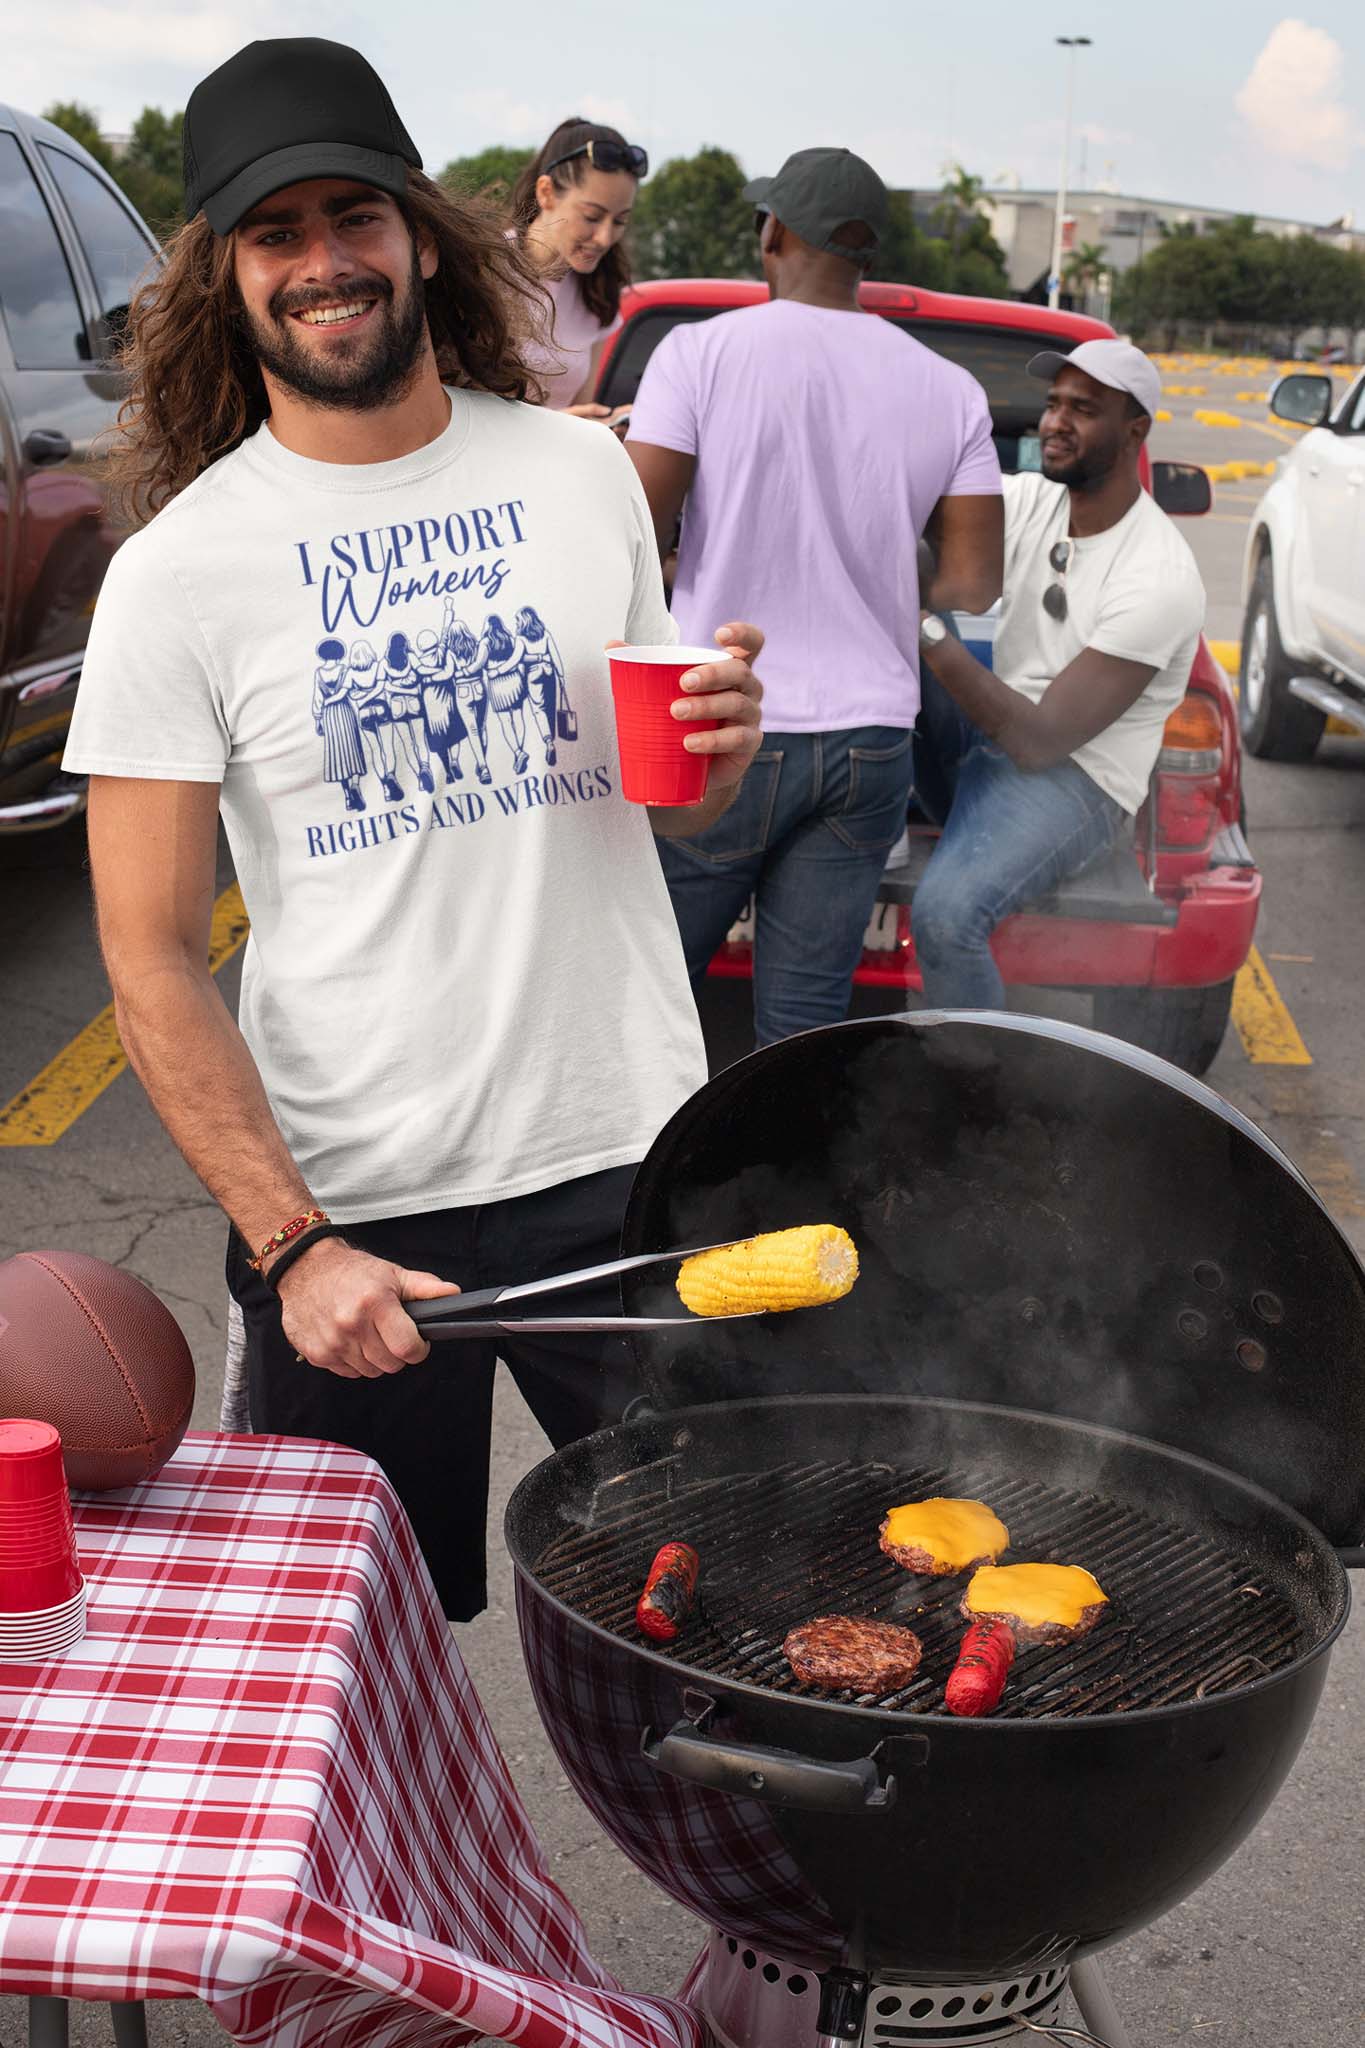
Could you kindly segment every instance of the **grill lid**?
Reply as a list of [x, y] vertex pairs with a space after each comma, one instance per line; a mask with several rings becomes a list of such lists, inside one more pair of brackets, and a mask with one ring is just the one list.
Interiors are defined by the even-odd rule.
[[[1365, 1276], [1355, 1254], [1299, 1171], [1252, 1123], [1208, 1088], [1151, 1056], [1079, 1027], [1017, 1016], [924, 1013], [831, 1026], [772, 1045], [724, 1071], [685, 1103], [657, 1138], [634, 1180], [622, 1246], [630, 1254], [828, 1219], [847, 1227], [860, 1248], [860, 1280], [849, 1297], [827, 1308], [652, 1334], [637, 1346], [653, 1402], [662, 1409], [796, 1392], [904, 1393], [981, 1401], [1097, 1422], [1188, 1450], [1266, 1487], [1343, 1546], [1365, 1533]], [[667, 1313], [672, 1284], [652, 1272], [623, 1280], [628, 1313]]]

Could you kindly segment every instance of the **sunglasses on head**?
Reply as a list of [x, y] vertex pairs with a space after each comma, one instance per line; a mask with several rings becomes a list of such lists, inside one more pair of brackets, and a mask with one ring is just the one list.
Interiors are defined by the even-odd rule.
[[764, 231], [766, 222], [769, 217], [769, 210], [765, 208], [757, 208], [754, 213], [753, 226], [755, 234], [761, 237]]
[[647, 152], [640, 146], [608, 140], [591, 140], [565, 153], [544, 167], [546, 173], [580, 156], [586, 156], [592, 168], [609, 173], [625, 171], [640, 180], [648, 174], [649, 162]]
[[1047, 587], [1042, 594], [1043, 607], [1050, 617], [1059, 622], [1065, 621], [1068, 610], [1067, 596], [1063, 580], [1069, 567], [1075, 545], [1074, 540], [1069, 538], [1055, 542], [1049, 551], [1048, 560], [1050, 566], [1059, 579], [1057, 583]]

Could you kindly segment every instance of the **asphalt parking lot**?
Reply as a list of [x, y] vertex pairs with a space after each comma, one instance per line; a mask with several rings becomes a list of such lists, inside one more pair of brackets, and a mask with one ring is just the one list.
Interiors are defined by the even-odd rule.
[[[158, 1291], [183, 1324], [200, 1374], [195, 1426], [216, 1426], [223, 1348], [222, 1219], [170, 1147], [106, 1031], [89, 1031], [108, 1001], [92, 932], [81, 827], [29, 839], [0, 840], [0, 957], [5, 960], [0, 1041], [0, 1255], [44, 1244], [78, 1248], [127, 1267]], [[1365, 1622], [1358, 1612], [1334, 1658], [1326, 1697], [1292, 1779], [1251, 1841], [1182, 1907], [1109, 1953], [1104, 1968], [1136, 2048], [1192, 2039], [1215, 2048], [1336, 2048], [1365, 2039], [1365, 1989], [1360, 1900], [1365, 1894]], [[1365, 983], [1356, 910], [1365, 889], [1365, 741], [1329, 737], [1310, 765], [1247, 764], [1248, 833], [1267, 878], [1257, 950], [1308, 1057], [1287, 1065], [1263, 1058], [1233, 1030], [1208, 1079], [1300, 1163], [1358, 1249], [1365, 1251], [1365, 1062], [1360, 1025]], [[495, 1562], [490, 1610], [458, 1636], [557, 1878], [584, 1916], [598, 1956], [632, 1989], [666, 1991], [678, 1985], [701, 1937], [699, 1924], [644, 1883], [602, 1836], [564, 1780], [535, 1715], [522, 1674], [509, 1575], [498, 1533], [505, 1495], [545, 1446], [514, 1392], [504, 1383], [499, 1398], [490, 1543]], [[1211, 463], [1272, 461], [1294, 437], [1240, 394], [1258, 383], [1187, 365], [1171, 367], [1167, 382], [1205, 389], [1171, 394], [1155, 452]], [[1209, 589], [1209, 639], [1233, 644], [1240, 630], [1240, 563], [1247, 518], [1267, 478], [1221, 482], [1212, 516], [1187, 527]], [[152, 2010], [153, 2048], [206, 2048], [225, 2039], [203, 2007], [177, 2003]], [[744, 1048], [743, 989], [720, 985], [707, 1000], [707, 1024], [719, 1059]], [[106, 2013], [79, 2009], [71, 2035], [80, 2048], [108, 2041]], [[18, 2048], [24, 2037], [21, 2002], [0, 1998], [0, 2048]], [[27, 1092], [73, 1042], [84, 1051], [36, 1098]], [[238, 959], [225, 928], [222, 988], [234, 994]], [[1235, 428], [1196, 420], [1200, 410], [1221, 410], [1241, 421]], [[76, 1100], [83, 1107], [54, 1142], [51, 1135]], [[1039, 1857], [1065, 1855], [1066, 1843], [1047, 1842]], [[6, 1125], [3, 1104], [30, 1104]]]

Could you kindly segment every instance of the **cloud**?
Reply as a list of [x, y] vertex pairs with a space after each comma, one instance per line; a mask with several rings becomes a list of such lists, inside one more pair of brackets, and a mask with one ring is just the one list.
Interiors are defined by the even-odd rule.
[[84, 57], [114, 58], [121, 66], [150, 58], [159, 62], [198, 64], [208, 68], [238, 47], [241, 39], [241, 16], [229, 10], [193, 12], [172, 8], [150, 9], [88, 4], [76, 7], [68, 18], [66, 32]]
[[1341, 171], [1365, 137], [1343, 97], [1344, 67], [1342, 48], [1328, 33], [1296, 18], [1285, 18], [1273, 29], [1235, 100], [1236, 107], [1259, 141], [1272, 152], [1291, 161], [1330, 171]]

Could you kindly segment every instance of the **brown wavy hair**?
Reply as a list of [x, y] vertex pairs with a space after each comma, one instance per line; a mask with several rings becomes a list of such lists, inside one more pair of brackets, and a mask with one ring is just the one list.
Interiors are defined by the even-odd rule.
[[[122, 515], [130, 523], [144, 522], [259, 427], [270, 411], [265, 386], [250, 342], [234, 271], [232, 238], [217, 236], [201, 214], [179, 229], [165, 245], [162, 264], [133, 296], [121, 361], [132, 383], [109, 454], [109, 479]], [[493, 207], [480, 200], [452, 194], [413, 169], [401, 210], [414, 236], [428, 235], [438, 250], [438, 268], [425, 285], [427, 324], [443, 382], [516, 400], [542, 401], [542, 388], [523, 358], [523, 346], [543, 325], [543, 288]]]
[[[591, 167], [586, 156], [574, 156], [547, 171], [555, 159], [592, 141], [609, 141], [625, 146], [625, 138], [614, 128], [590, 122], [576, 116], [560, 124], [518, 176], [510, 200], [510, 216], [519, 244], [540, 210], [536, 196], [538, 178], [546, 173], [557, 191], [563, 193], [584, 182]], [[621, 295], [632, 279], [624, 238], [607, 253], [591, 273], [577, 277], [583, 301], [600, 325], [608, 325], [617, 318]]]

